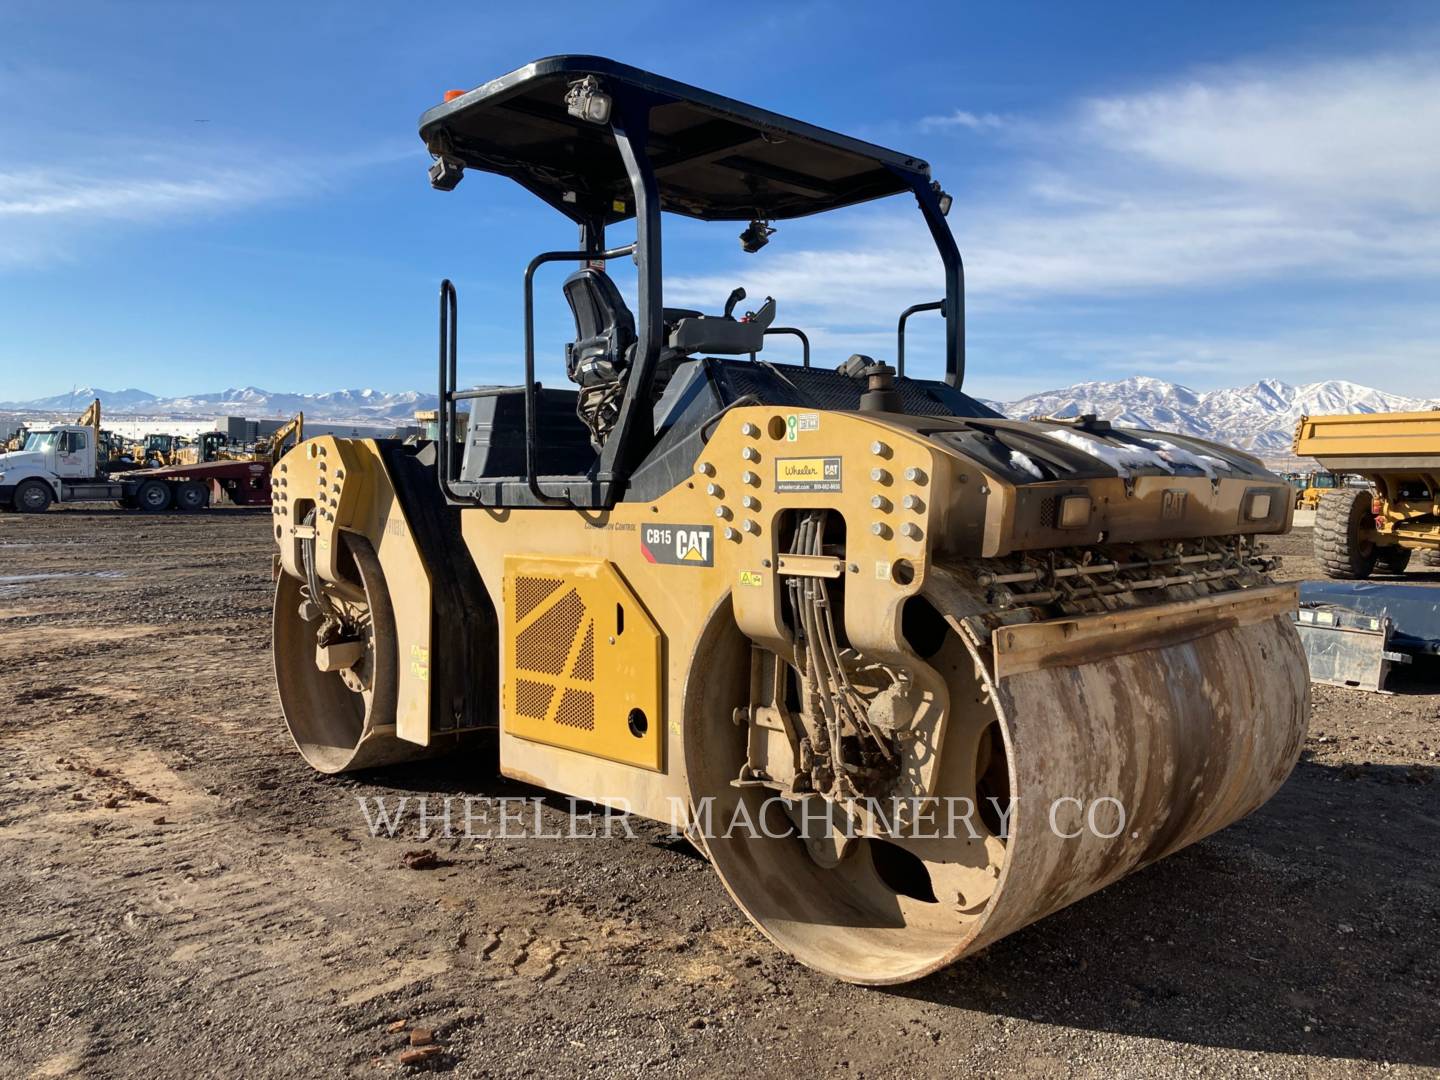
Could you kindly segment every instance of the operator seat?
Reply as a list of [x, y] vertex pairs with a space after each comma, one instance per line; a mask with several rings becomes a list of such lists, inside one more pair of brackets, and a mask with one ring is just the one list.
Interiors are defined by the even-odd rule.
[[[567, 376], [580, 387], [576, 408], [577, 414], [590, 432], [592, 445], [598, 453], [617, 421], [637, 341], [634, 317], [616, 285], [601, 269], [586, 265], [567, 278], [562, 286], [576, 323], [576, 340], [566, 346]], [[651, 387], [652, 401], [661, 395], [682, 359], [708, 342], [701, 341], [688, 349], [676, 349], [673, 342], [661, 342]], [[665, 308], [662, 315], [668, 337], [675, 327], [706, 322], [699, 312]], [[734, 327], [733, 320], [709, 320]], [[747, 349], [759, 349], [758, 338]]]
[[562, 287], [576, 323], [576, 340], [566, 347], [567, 373], [571, 380], [583, 388], [616, 381], [628, 366], [630, 350], [637, 341], [634, 318], [618, 288], [603, 270], [586, 265], [566, 279]]

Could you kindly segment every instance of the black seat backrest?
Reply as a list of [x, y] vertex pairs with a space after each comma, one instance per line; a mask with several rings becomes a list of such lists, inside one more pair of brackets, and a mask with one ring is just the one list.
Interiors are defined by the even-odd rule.
[[615, 378], [628, 362], [627, 354], [636, 339], [634, 318], [618, 288], [602, 270], [586, 265], [565, 280], [563, 289], [576, 323], [576, 341], [567, 348], [567, 372], [572, 380], [583, 386]]

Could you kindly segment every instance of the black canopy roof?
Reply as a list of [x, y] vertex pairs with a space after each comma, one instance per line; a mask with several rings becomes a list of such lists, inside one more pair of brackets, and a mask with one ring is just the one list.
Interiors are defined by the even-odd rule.
[[609, 224], [634, 214], [632, 191], [610, 126], [580, 120], [568, 114], [564, 98], [571, 83], [593, 74], [609, 94], [633, 93], [651, 105], [647, 150], [664, 210], [707, 220], [776, 220], [803, 216], [902, 192], [929, 180], [927, 162], [600, 57], [569, 55], [538, 60], [429, 110], [420, 118], [420, 133], [431, 151], [461, 161], [465, 167], [508, 176], [576, 220], [599, 217]]

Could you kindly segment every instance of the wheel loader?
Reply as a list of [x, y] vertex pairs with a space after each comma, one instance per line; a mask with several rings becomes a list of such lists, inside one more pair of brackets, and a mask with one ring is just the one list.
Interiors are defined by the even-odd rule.
[[1403, 575], [1415, 551], [1423, 552], [1429, 566], [1440, 565], [1440, 420], [1439, 410], [1424, 412], [1302, 416], [1297, 424], [1294, 445], [1296, 454], [1315, 458], [1328, 469], [1358, 475], [1369, 487], [1344, 486], [1320, 493], [1313, 536], [1315, 557], [1328, 577], [1344, 580], [1365, 579], [1375, 573]]
[[176, 463], [176, 455], [188, 444], [183, 437], [171, 434], [152, 433], [137, 441], [131, 449], [131, 456], [137, 467], [147, 468], [158, 467], [167, 467]]
[[1296, 497], [1296, 510], [1317, 511], [1321, 497], [1326, 493], [1345, 487], [1345, 476], [1322, 470], [1302, 475], [1298, 482]]
[[[1261, 539], [1290, 527], [1291, 488], [1247, 454], [1184, 436], [1120, 429], [1095, 418], [1013, 422], [965, 394], [963, 265], [946, 217], [951, 201], [924, 161], [606, 59], [567, 55], [538, 61], [469, 91], [453, 91], [419, 120], [433, 189], [451, 193], [471, 172], [509, 178], [573, 223], [576, 245], [531, 256], [522, 277], [523, 379], [517, 386], [457, 386], [459, 296], [448, 280], [440, 286], [437, 437], [412, 443], [319, 436], [290, 451], [275, 467], [274, 664], [283, 713], [300, 752], [320, 772], [372, 768], [436, 753], [476, 753], [465, 734], [490, 729], [503, 776], [685, 829], [741, 910], [779, 946], [822, 973], [865, 984], [902, 983], [938, 969], [1247, 815], [1277, 791], [1300, 754], [1308, 710], [1308, 673], [1290, 618], [1296, 590], [1273, 582]], [[897, 316], [894, 358], [841, 354], [811, 366], [809, 334], [776, 322], [783, 295], [746, 307], [738, 287], [717, 312], [666, 305], [661, 230], [678, 218], [742, 225], [741, 249], [758, 253], [787, 221], [897, 196], [912, 202], [937, 255], [939, 299], [922, 296]], [[534, 307], [542, 273], [558, 282], [576, 325], [563, 357], [573, 388], [541, 385]], [[905, 373], [907, 319], [938, 311], [943, 376]], [[802, 362], [771, 361], [776, 335], [801, 339]], [[609, 271], [633, 272], [633, 306]]]

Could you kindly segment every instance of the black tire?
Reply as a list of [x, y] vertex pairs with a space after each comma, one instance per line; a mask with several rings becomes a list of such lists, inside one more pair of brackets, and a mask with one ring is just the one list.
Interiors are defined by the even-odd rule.
[[1379, 573], [1394, 575], [1403, 575], [1412, 557], [1412, 550], [1397, 545], [1377, 548], [1375, 568]]
[[1365, 531], [1373, 528], [1373, 495], [1367, 490], [1356, 489], [1324, 493], [1319, 502], [1314, 530], [1314, 554], [1323, 572], [1332, 579], [1348, 580], [1369, 578], [1376, 565], [1377, 549], [1372, 540], [1364, 535]]
[[17, 511], [27, 513], [43, 513], [48, 509], [54, 500], [53, 492], [49, 485], [37, 478], [21, 482], [17, 487], [14, 494], [14, 507]]
[[192, 480], [180, 483], [174, 490], [174, 503], [177, 509], [184, 511], [191, 511], [202, 510], [208, 506], [210, 498], [209, 486], [201, 482]]
[[172, 500], [172, 493], [169, 485], [162, 480], [151, 480], [143, 482], [136, 491], [134, 497], [135, 504], [140, 510], [148, 512], [160, 512], [169, 508]]

